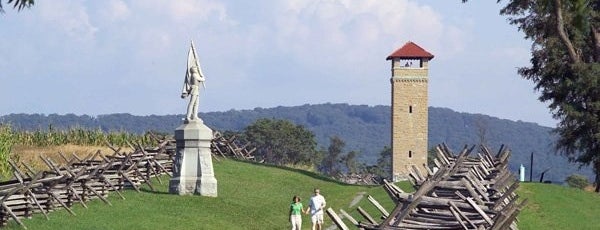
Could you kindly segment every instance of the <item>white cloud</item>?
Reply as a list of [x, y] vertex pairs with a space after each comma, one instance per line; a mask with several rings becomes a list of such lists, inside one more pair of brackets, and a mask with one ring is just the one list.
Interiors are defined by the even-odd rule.
[[463, 33], [459, 27], [444, 24], [440, 15], [430, 7], [414, 1], [400, 0], [377, 0], [361, 1], [339, 0], [323, 0], [319, 1], [286, 1], [271, 5], [266, 14], [269, 18], [268, 22], [275, 22], [271, 32], [270, 38], [276, 46], [268, 49], [275, 49], [288, 54], [292, 58], [309, 67], [322, 69], [336, 67], [341, 65], [354, 66], [365, 65], [365, 58], [378, 61], [407, 41], [412, 40], [430, 51], [443, 52], [458, 52], [464, 49]]
[[56, 31], [61, 31], [72, 39], [78, 41], [88, 41], [93, 40], [98, 29], [91, 23], [86, 7], [79, 1], [54, 1], [38, 4], [34, 7], [39, 7], [39, 10], [41, 18], [45, 23]]
[[[204, 70], [208, 77], [206, 97], [215, 99], [202, 104], [203, 108], [210, 111], [237, 108], [267, 107], [281, 105], [327, 102], [347, 102], [355, 104], [388, 104], [388, 89], [389, 66], [384, 57], [410, 39], [438, 56], [443, 53], [460, 52], [465, 48], [463, 28], [446, 21], [437, 10], [418, 1], [400, 0], [305, 0], [240, 2], [208, 0], [179, 0], [175, 1], [153, 0], [136, 1], [120, 0], [98, 1], [65, 1], [39, 2], [32, 10], [39, 13], [44, 22], [33, 26], [34, 35], [47, 34], [51, 39], [39, 39], [32, 42], [41, 46], [46, 57], [54, 57], [52, 62], [39, 61], [33, 65], [54, 66], [49, 74], [90, 86], [86, 90], [98, 92], [86, 100], [97, 100], [94, 107], [72, 107], [70, 112], [95, 114], [117, 112], [146, 113], [174, 113], [181, 112], [164, 97], [172, 92], [176, 94], [180, 86], [189, 40], [194, 39]], [[133, 84], [139, 92], [153, 92], [152, 94], [132, 93], [124, 96], [118, 93], [129, 92]], [[120, 109], [104, 102], [118, 100], [125, 108]], [[64, 89], [64, 95], [76, 95], [80, 92], [75, 89]], [[161, 106], [149, 106], [149, 101], [160, 102]], [[52, 97], [48, 97], [46, 104], [54, 106]], [[72, 39], [86, 42], [73, 43]], [[53, 93], [39, 89], [43, 93]]]
[[99, 10], [100, 12], [100, 17], [111, 22], [122, 21], [126, 19], [131, 16], [131, 11], [128, 6], [124, 1], [120, 0], [111, 0], [109, 1], [102, 1], [101, 3], [102, 5]]
[[443, 30], [439, 39], [439, 41], [436, 46], [436, 51], [443, 55], [439, 55], [442, 60], [446, 60], [454, 58], [459, 58], [464, 57], [463, 51], [466, 49], [466, 45], [471, 39], [465, 34], [464, 28], [460, 28], [454, 25], [446, 25]]
[[177, 23], [183, 23], [189, 25], [194, 25], [200, 22], [207, 21], [209, 18], [214, 17], [223, 22], [227, 21], [230, 22], [230, 17], [228, 17], [226, 7], [222, 2], [213, 0], [182, 0], [174, 1], [152, 0], [148, 0], [144, 1], [135, 1], [131, 3], [137, 8], [151, 11], [148, 13], [165, 16], [168, 18], [159, 18], [162, 20], [171, 21], [171, 20]]

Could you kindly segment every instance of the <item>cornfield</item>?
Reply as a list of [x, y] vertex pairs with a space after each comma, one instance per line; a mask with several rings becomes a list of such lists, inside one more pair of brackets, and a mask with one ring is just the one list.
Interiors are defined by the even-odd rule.
[[14, 139], [13, 133], [11, 127], [6, 125], [0, 125], [0, 178], [4, 178], [7, 177], [10, 172], [10, 167], [8, 162], [10, 155]]
[[114, 132], [104, 132], [98, 128], [94, 130], [81, 128], [73, 128], [66, 130], [58, 130], [50, 126], [47, 131], [38, 130], [36, 131], [17, 131], [9, 125], [4, 124], [0, 124], [0, 180], [10, 177], [11, 171], [8, 161], [10, 159], [19, 163], [19, 154], [12, 154], [13, 147], [18, 146], [43, 147], [61, 146], [66, 145], [89, 146], [106, 146], [107, 143], [116, 147], [128, 147], [128, 143], [134, 144], [138, 143], [144, 146], [148, 146], [153, 145], [156, 140], [148, 133], [141, 135], [129, 133], [124, 131]]
[[154, 141], [149, 134], [141, 135], [129, 133], [124, 131], [112, 132], [106, 133], [99, 129], [94, 130], [79, 128], [73, 128], [66, 130], [56, 130], [50, 126], [48, 131], [22, 131], [16, 132], [8, 127], [9, 132], [11, 133], [14, 144], [29, 146], [56, 146], [70, 144], [88, 146], [101, 146], [107, 143], [116, 146], [127, 146], [127, 143], [139, 143], [143, 145], [150, 145]]

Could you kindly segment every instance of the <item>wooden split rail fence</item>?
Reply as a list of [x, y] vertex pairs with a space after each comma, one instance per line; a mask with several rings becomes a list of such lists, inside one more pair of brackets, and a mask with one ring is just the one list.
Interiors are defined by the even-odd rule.
[[343, 220], [344, 218], [360, 229], [502, 229], [517, 229], [517, 216], [527, 201], [518, 201], [518, 196], [515, 192], [519, 184], [507, 168], [510, 151], [502, 146], [499, 152], [494, 155], [484, 146], [480, 146], [480, 151], [474, 155], [475, 146], [469, 148], [465, 147], [458, 155], [454, 155], [445, 145], [438, 145], [437, 150], [437, 159], [433, 160], [439, 170], [434, 173], [425, 166], [422, 171], [415, 167], [410, 168], [410, 179], [417, 190], [413, 193], [406, 193], [393, 184], [385, 181], [384, 188], [396, 206], [391, 212], [386, 211], [373, 197], [368, 196], [368, 200], [375, 206], [378, 211], [376, 219], [359, 206], [357, 210], [365, 220], [360, 222], [340, 208], [340, 216], [331, 208], [327, 209], [328, 214], [339, 229], [349, 229]]
[[214, 138], [211, 144], [211, 149], [213, 154], [226, 158], [227, 156], [232, 157], [244, 160], [254, 160], [253, 152], [257, 149], [255, 147], [250, 149], [251, 144], [252, 143], [248, 142], [240, 146], [238, 145], [237, 136], [233, 135], [227, 138], [217, 131], [214, 131]]
[[53, 211], [57, 208], [63, 208], [73, 215], [75, 214], [70, 207], [78, 203], [87, 208], [86, 202], [92, 199], [100, 199], [107, 204], [112, 205], [106, 198], [109, 192], [114, 192], [124, 199], [121, 190], [130, 187], [140, 192], [140, 184], [145, 184], [154, 191], [150, 178], [157, 177], [161, 183], [159, 175], [172, 173], [173, 156], [174, 152], [170, 142], [165, 140], [155, 148], [144, 149], [139, 145], [131, 146], [134, 151], [127, 153], [113, 147], [114, 153], [110, 155], [102, 155], [99, 151], [84, 158], [74, 154], [68, 157], [62, 153], [58, 153], [66, 163], [60, 166], [51, 159], [44, 157], [40, 157], [49, 169], [37, 172], [27, 165], [22, 163], [22, 168], [13, 162], [9, 162], [13, 169], [14, 179], [0, 183], [0, 223], [3, 227], [11, 218], [25, 228], [20, 219], [29, 218], [34, 214], [41, 213], [48, 219], [48, 213]]
[[[5, 226], [9, 220], [13, 220], [25, 228], [20, 219], [31, 218], [33, 214], [40, 213], [48, 219], [48, 213], [58, 208], [63, 208], [73, 215], [77, 215], [70, 209], [75, 203], [87, 208], [86, 202], [92, 199], [101, 199], [104, 203], [111, 205], [110, 201], [106, 199], [110, 191], [125, 199], [121, 193], [124, 188], [132, 188], [140, 193], [142, 184], [147, 185], [153, 191], [154, 187], [150, 179], [156, 177], [159, 183], [163, 183], [158, 176], [166, 174], [171, 176], [175, 151], [175, 140], [153, 136], [158, 145], [152, 148], [144, 148], [139, 144], [133, 145], [129, 143], [132, 152], [126, 153], [120, 148], [116, 148], [108, 144], [114, 153], [107, 155], [103, 154], [99, 151], [82, 158], [74, 153], [69, 156], [59, 153], [65, 164], [59, 165], [49, 158], [40, 157], [49, 169], [37, 172], [26, 164], [21, 163], [22, 167], [13, 162], [9, 162], [13, 170], [14, 178], [8, 181], [0, 182], [0, 226]], [[248, 144], [240, 147], [235, 143], [235, 137], [227, 139], [215, 131], [215, 137], [212, 141], [211, 147], [214, 155], [218, 155], [223, 157], [232, 156], [248, 160], [253, 159], [252, 153], [255, 149], [247, 150]]]

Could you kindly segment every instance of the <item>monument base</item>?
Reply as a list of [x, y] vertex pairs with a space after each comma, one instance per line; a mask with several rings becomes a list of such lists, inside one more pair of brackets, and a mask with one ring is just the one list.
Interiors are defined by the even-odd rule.
[[169, 193], [173, 194], [184, 195], [191, 195], [195, 193], [196, 185], [200, 180], [195, 177], [177, 177], [175, 178], [171, 178], [169, 184]]
[[173, 168], [173, 176], [169, 183], [169, 193], [183, 195], [199, 194], [203, 196], [217, 197], [217, 181], [214, 175], [212, 160], [212, 154], [210, 148], [213, 135], [212, 130], [201, 121], [192, 121], [186, 122], [175, 130], [176, 145], [177, 145]]
[[173, 194], [184, 195], [189, 195], [198, 194], [202, 196], [217, 197], [217, 182], [216, 178], [212, 177], [208, 177], [203, 179], [196, 177], [179, 177], [175, 178], [171, 178], [169, 184], [169, 193]]
[[217, 181], [215, 177], [213, 176], [214, 177], [210, 177], [202, 178], [196, 182], [196, 187], [195, 192], [203, 196], [213, 197], [217, 197]]

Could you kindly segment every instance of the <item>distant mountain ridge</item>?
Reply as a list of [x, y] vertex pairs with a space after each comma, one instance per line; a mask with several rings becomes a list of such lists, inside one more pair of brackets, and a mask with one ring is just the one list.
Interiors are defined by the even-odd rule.
[[[527, 180], [529, 176], [529, 155], [534, 152], [534, 180], [538, 180], [540, 173], [549, 168], [544, 179], [561, 182], [572, 173], [584, 174], [591, 178], [593, 172], [587, 167], [579, 171], [577, 165], [568, 164], [565, 157], [555, 154], [552, 147], [554, 138], [551, 133], [552, 129], [528, 122], [514, 121], [478, 114], [461, 113], [445, 108], [429, 107], [429, 148], [441, 143], [446, 143], [457, 153], [465, 145], [479, 144], [483, 139], [493, 150], [497, 150], [501, 144], [506, 144], [512, 151], [510, 169], [516, 172], [521, 163], [527, 167]], [[345, 151], [356, 150], [361, 152], [361, 160], [373, 165], [383, 147], [390, 145], [391, 112], [389, 106], [376, 106], [337, 104], [326, 103], [314, 105], [305, 104], [300, 106], [267, 108], [256, 108], [252, 110], [233, 110], [222, 112], [200, 113], [205, 123], [214, 129], [239, 131], [260, 118], [269, 118], [286, 119], [306, 127], [314, 133], [320, 147], [327, 148], [330, 136], [337, 135], [347, 143]], [[50, 125], [57, 129], [66, 129], [72, 127], [99, 128], [105, 131], [125, 130], [129, 132], [142, 133], [148, 130], [170, 133], [181, 123], [182, 115], [158, 115], [140, 116], [121, 113], [96, 116], [67, 114], [63, 115], [52, 114], [48, 115], [36, 114], [12, 114], [0, 116], [0, 123], [9, 123], [17, 129], [28, 130], [47, 129]]]

